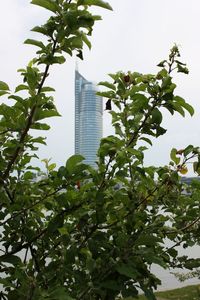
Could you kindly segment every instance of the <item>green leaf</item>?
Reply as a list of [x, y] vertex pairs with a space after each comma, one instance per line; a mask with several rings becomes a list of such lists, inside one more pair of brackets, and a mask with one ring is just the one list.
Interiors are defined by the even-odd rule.
[[116, 269], [119, 274], [124, 275], [127, 277], [132, 278], [134, 279], [134, 277], [135, 279], [138, 273], [135, 269], [130, 266], [125, 264], [121, 264], [117, 266]]
[[112, 290], [118, 290], [116, 291], [120, 290], [120, 286], [119, 286], [118, 282], [117, 282], [114, 280], [108, 280], [104, 281], [101, 285], [100, 283], [101, 287]]
[[45, 45], [40, 41], [39, 41], [32, 39], [28, 39], [24, 41], [24, 44], [28, 44], [33, 45], [39, 47], [43, 49], [45, 48]]
[[64, 56], [54, 56], [51, 61], [50, 64], [61, 64], [65, 63], [66, 59], [65, 60]]
[[83, 40], [81, 36], [77, 36], [79, 37], [74, 37], [69, 39], [71, 46], [72, 47], [74, 48], [72, 49], [82, 49], [83, 45]]
[[151, 122], [153, 123], [160, 124], [162, 121], [162, 113], [156, 108], [154, 108], [152, 112], [152, 118]]
[[8, 91], [9, 89], [9, 87], [5, 82], [1, 81], [0, 82], [0, 90], [4, 91]]
[[49, 233], [53, 233], [58, 230], [58, 228], [64, 227], [63, 226], [64, 218], [63, 214], [61, 214], [63, 215], [59, 214], [56, 216], [51, 220], [50, 221], [48, 225], [47, 229]]
[[38, 138], [33, 138], [29, 141], [33, 143], [37, 143], [41, 144], [46, 145], [45, 138], [43, 137], [36, 137]]
[[82, 33], [82, 38], [83, 42], [87, 45], [90, 50], [91, 48], [91, 43], [87, 37], [85, 33]]
[[41, 111], [38, 111], [36, 115], [35, 116], [35, 120], [38, 120], [36, 121], [51, 117], [60, 116], [60, 114], [55, 110], [45, 110]]
[[184, 156], [186, 156], [192, 152], [193, 152], [194, 148], [192, 145], [188, 145], [184, 150], [183, 154], [184, 152]]
[[96, 95], [107, 98], [112, 98], [110, 99], [115, 98], [115, 94], [114, 91], [108, 91], [104, 92], [97, 92]]
[[161, 88], [164, 90], [170, 86], [171, 84], [172, 78], [169, 76], [163, 78]]
[[186, 268], [191, 270], [195, 268], [199, 268], [200, 266], [200, 258], [193, 259], [192, 257], [192, 259], [188, 259], [185, 264], [185, 266]]
[[[11, 288], [15, 289], [16, 287], [16, 285], [9, 280], [11, 278], [7, 277], [9, 278], [0, 278], [0, 282], [1, 286], [11, 287]], [[14, 290], [9, 292], [9, 297], [11, 300], [14, 299], [18, 299], [19, 297], [18, 298], [18, 293], [17, 291], [15, 292]]]
[[194, 108], [189, 104], [181, 97], [179, 96], [175, 96], [173, 99], [177, 102], [190, 113], [191, 116], [193, 116], [194, 112]]
[[140, 161], [142, 162], [144, 157], [144, 155], [142, 151], [137, 150], [130, 147], [127, 147], [127, 151], [134, 156]]
[[143, 140], [148, 143], [152, 146], [152, 144], [151, 140], [145, 137], [141, 137], [140, 140]]
[[177, 256], [178, 252], [176, 249], [171, 248], [170, 247], [168, 251], [167, 249], [167, 253], [174, 258]]
[[156, 65], [159, 67], [164, 67], [166, 62], [168, 61], [166, 60], [161, 61], [159, 64]]
[[32, 27], [31, 31], [40, 33], [46, 35], [47, 35], [47, 30], [42, 26], [37, 26], [33, 28]]
[[186, 63], [183, 63], [178, 60], [173, 61], [183, 66], [186, 66]]
[[50, 293], [50, 298], [48, 299], [55, 300], [75, 300], [75, 299], [70, 297], [67, 292], [65, 287], [56, 287], [58, 288], [54, 288], [52, 293]]
[[51, 87], [43, 87], [41, 90], [41, 92], [55, 92], [55, 89]]
[[139, 245], [144, 245], [149, 246], [149, 247], [154, 245], [159, 242], [161, 242], [161, 239], [155, 236], [151, 235], [144, 234], [142, 235], [137, 239], [136, 244]]
[[80, 50], [79, 50], [77, 55], [76, 56], [80, 58], [82, 61], [83, 59], [83, 52]]
[[164, 68], [158, 72], [156, 78], [156, 79], [160, 80], [169, 75], [168, 74], [168, 73], [166, 69]]
[[75, 166], [82, 162], [84, 159], [85, 158], [81, 155], [75, 155], [71, 156], [67, 161], [66, 164], [66, 168], [70, 174], [72, 174], [74, 169], [75, 169]]
[[13, 99], [22, 104], [26, 103], [24, 102], [26, 101], [22, 98], [18, 96], [14, 95], [11, 95], [7, 98], [12, 99]]
[[134, 101], [134, 108], [135, 106], [138, 110], [147, 109], [148, 109], [149, 103], [149, 99], [144, 95], [139, 93], [135, 93], [134, 88], [134, 86], [132, 90], [131, 88], [130, 95]]
[[170, 156], [171, 160], [175, 162], [176, 165], [178, 165], [180, 161], [180, 157], [175, 156], [177, 155], [177, 149], [173, 148], [171, 151]]
[[0, 115], [4, 115], [4, 117], [10, 119], [10, 118], [13, 119], [14, 119], [14, 118], [16, 114], [15, 108], [9, 106], [3, 103], [0, 105]]
[[[198, 174], [199, 177], [200, 175], [200, 163], [198, 162], [194, 162], [193, 164], [193, 168], [194, 172]], [[198, 183], [199, 183], [199, 182], [198, 181]]]
[[178, 70], [178, 72], [185, 73], [185, 74], [189, 74], [189, 71], [187, 67], [183, 67], [181, 64], [177, 64]]
[[33, 129], [40, 130], [49, 130], [50, 128], [50, 126], [44, 123], [40, 123], [38, 122], [31, 125], [32, 130]]
[[138, 292], [137, 288], [133, 285], [130, 285], [126, 286], [126, 284], [121, 291], [121, 293], [123, 297], [123, 299], [138, 299]]
[[194, 108], [189, 104], [185, 102], [186, 103], [182, 103], [182, 107], [183, 107], [188, 111], [191, 116], [195, 115], [194, 114]]
[[7, 98], [10, 99], [14, 99], [16, 101], [15, 106], [16, 107], [21, 108], [19, 109], [25, 113], [27, 113], [27, 111], [29, 106], [28, 102], [24, 99], [16, 95], [11, 95]]
[[174, 110], [181, 114], [184, 118], [185, 116], [185, 112], [182, 107], [178, 102], [173, 102], [171, 103], [172, 105]]
[[18, 265], [20, 265], [22, 263], [20, 257], [19, 257], [15, 255], [8, 255], [10, 254], [6, 255], [7, 254], [0, 256], [0, 262], [4, 262], [9, 263], [15, 266]]
[[40, 6], [55, 13], [58, 11], [59, 11], [59, 7], [54, 1], [48, 0], [32, 0], [31, 2], [32, 4]]
[[101, 0], [81, 0], [81, 1], [79, 0], [77, 5], [86, 5], [93, 6], [97, 6], [110, 10], [112, 10], [112, 8], [108, 2], [105, 2]]
[[159, 125], [156, 129], [156, 137], [160, 137], [158, 136], [163, 135], [168, 131], [166, 129], [160, 126]]
[[33, 180], [31, 179], [35, 178], [35, 174], [33, 172], [29, 171], [28, 171], [24, 173], [23, 179], [26, 180]]
[[115, 91], [116, 89], [115, 85], [110, 83], [106, 81], [101, 81], [103, 82], [99, 82], [98, 85], [104, 86]]
[[102, 17], [99, 15], [94, 15], [92, 16], [93, 20], [97, 21], [102, 20]]
[[26, 69], [23, 69], [21, 68], [16, 71], [20, 73], [25, 73], [26, 71]]
[[118, 123], [117, 123], [114, 125], [115, 129], [115, 133], [121, 136], [122, 138], [124, 135], [124, 134], [122, 130], [121, 125]]
[[0, 96], [2, 96], [6, 94], [10, 94], [9, 93], [8, 91], [0, 91]]
[[69, 233], [66, 227], [62, 227], [58, 229], [59, 233], [62, 235], [69, 235]]
[[49, 172], [55, 169], [56, 167], [56, 163], [53, 163], [48, 166], [48, 170]]
[[156, 298], [152, 290], [150, 290], [144, 287], [142, 287], [143, 292], [144, 290], [145, 295], [148, 300], [156, 300]]
[[27, 85], [21, 84], [17, 86], [15, 90], [15, 93], [20, 91], [23, 90], [29, 90], [29, 87]]

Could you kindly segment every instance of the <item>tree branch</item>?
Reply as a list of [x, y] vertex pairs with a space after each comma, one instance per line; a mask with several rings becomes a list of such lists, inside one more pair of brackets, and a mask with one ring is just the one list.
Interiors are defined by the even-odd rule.
[[51, 193], [46, 195], [46, 196], [41, 199], [37, 201], [33, 204], [29, 206], [28, 207], [23, 209], [17, 213], [13, 214], [10, 218], [6, 219], [5, 221], [0, 223], [0, 226], [3, 226], [4, 225], [11, 220], [14, 219], [23, 213], [32, 208], [38, 205], [39, 204], [40, 204], [46, 199], [56, 194], [58, 193], [56, 192], [58, 192], [64, 187], [60, 187], [60, 188]]
[[[33, 106], [31, 110], [27, 120], [27, 124], [23, 131], [19, 140], [19, 145], [16, 149], [12, 157], [7, 166], [7, 167], [2, 176], [2, 180], [5, 181], [9, 175], [9, 174], [19, 155], [21, 150], [22, 150], [25, 139], [30, 128], [33, 123], [33, 119], [37, 108], [37, 101]], [[47, 78], [50, 65], [48, 64], [45, 69], [43, 76], [43, 77], [38, 88], [37, 95], [39, 95], [46, 79]], [[53, 47], [52, 50], [52, 55], [54, 55], [57, 43], [57, 41], [54, 41]]]
[[[26, 249], [31, 246], [31, 244], [37, 240], [42, 236], [48, 231], [48, 224], [47, 227], [44, 228], [28, 242], [24, 243], [24, 244], [22, 243], [15, 248], [15, 249], [8, 252], [5, 253], [7, 254], [0, 256], [3, 257], [9, 255], [13, 255], [19, 252], [23, 249]], [[80, 203], [68, 209], [63, 210], [57, 215], [69, 214], [75, 211], [80, 208], [83, 204], [84, 203]]]

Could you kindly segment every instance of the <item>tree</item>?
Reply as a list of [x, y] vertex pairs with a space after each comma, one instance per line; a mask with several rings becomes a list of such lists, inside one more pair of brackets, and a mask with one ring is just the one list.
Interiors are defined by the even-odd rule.
[[[179, 51], [176, 45], [172, 48], [168, 60], [164, 60], [158, 65], [161, 69], [158, 73], [145, 75], [134, 72], [110, 74], [112, 82], [100, 82], [109, 90], [99, 93], [108, 99], [106, 107], [110, 111], [116, 134], [102, 139], [98, 154], [97, 168], [94, 169], [84, 163], [84, 158], [80, 155], [75, 155], [69, 158], [65, 165], [56, 170], [55, 164], [51, 164], [46, 160], [46, 174], [32, 164], [32, 158], [36, 156], [37, 144], [46, 144], [42, 136], [32, 137], [32, 130], [48, 130], [50, 126], [40, 121], [46, 118], [59, 115], [52, 98], [46, 93], [54, 91], [52, 87], [45, 86], [45, 81], [49, 73], [51, 64], [64, 63], [63, 51], [70, 55], [76, 52], [79, 58], [83, 58], [82, 48], [84, 43], [90, 48], [88, 37], [91, 33], [95, 21], [101, 18], [89, 13], [89, 7], [95, 5], [108, 9], [112, 9], [109, 4], [101, 0], [32, 0], [32, 3], [43, 7], [51, 11], [52, 15], [43, 26], [37, 26], [32, 30], [40, 33], [48, 39], [46, 43], [37, 40], [29, 39], [24, 42], [38, 47], [37, 57], [32, 60], [25, 69], [20, 70], [23, 81], [12, 94], [6, 82], [0, 81], [0, 96], [7, 95], [14, 103], [10, 106], [4, 103], [0, 105], [0, 130], [1, 152], [0, 160], [1, 206], [0, 221], [1, 229], [0, 282], [2, 286], [1, 299], [39, 299], [116, 299], [120, 297], [137, 296], [138, 289], [142, 289], [148, 299], [155, 299], [153, 291], [161, 281], [150, 270], [151, 264], [158, 264], [164, 268], [176, 266], [194, 268], [199, 266], [199, 260], [193, 260], [178, 256], [176, 247], [181, 244], [186, 247], [199, 242], [199, 194], [200, 184], [197, 180], [187, 187], [181, 182], [179, 174], [187, 172], [186, 165], [190, 160], [194, 160], [194, 170], [199, 173], [199, 148], [191, 146], [180, 150], [172, 149], [170, 166], [161, 167], [145, 167], [143, 163], [144, 153], [151, 141], [151, 137], [158, 137], [166, 132], [162, 126], [162, 109], [166, 109], [172, 114], [177, 112], [184, 116], [186, 110], [193, 116], [193, 108], [182, 98], [174, 94], [176, 86], [173, 82], [172, 71], [188, 73], [186, 66], [178, 60]], [[166, 248], [165, 243], [166, 239], [170, 239], [174, 246]], [[183, 188], [187, 188], [188, 193], [183, 193]]]

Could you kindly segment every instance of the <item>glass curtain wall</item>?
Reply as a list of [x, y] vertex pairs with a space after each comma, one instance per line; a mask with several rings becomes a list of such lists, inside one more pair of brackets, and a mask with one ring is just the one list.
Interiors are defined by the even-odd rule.
[[102, 98], [96, 95], [97, 88], [95, 84], [86, 80], [76, 69], [75, 74], [75, 154], [82, 154], [85, 158], [85, 162], [90, 165], [94, 167], [96, 166], [96, 156], [99, 146], [100, 140], [102, 137], [102, 115], [103, 111], [102, 106]]

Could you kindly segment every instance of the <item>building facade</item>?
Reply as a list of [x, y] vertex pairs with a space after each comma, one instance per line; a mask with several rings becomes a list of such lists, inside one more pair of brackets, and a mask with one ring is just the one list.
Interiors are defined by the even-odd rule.
[[97, 88], [95, 84], [86, 80], [76, 69], [75, 74], [75, 154], [82, 154], [85, 158], [85, 162], [95, 168], [96, 164], [97, 156], [96, 156], [102, 136], [102, 126], [103, 128], [102, 119], [103, 110], [102, 107], [102, 97], [96, 95]]

